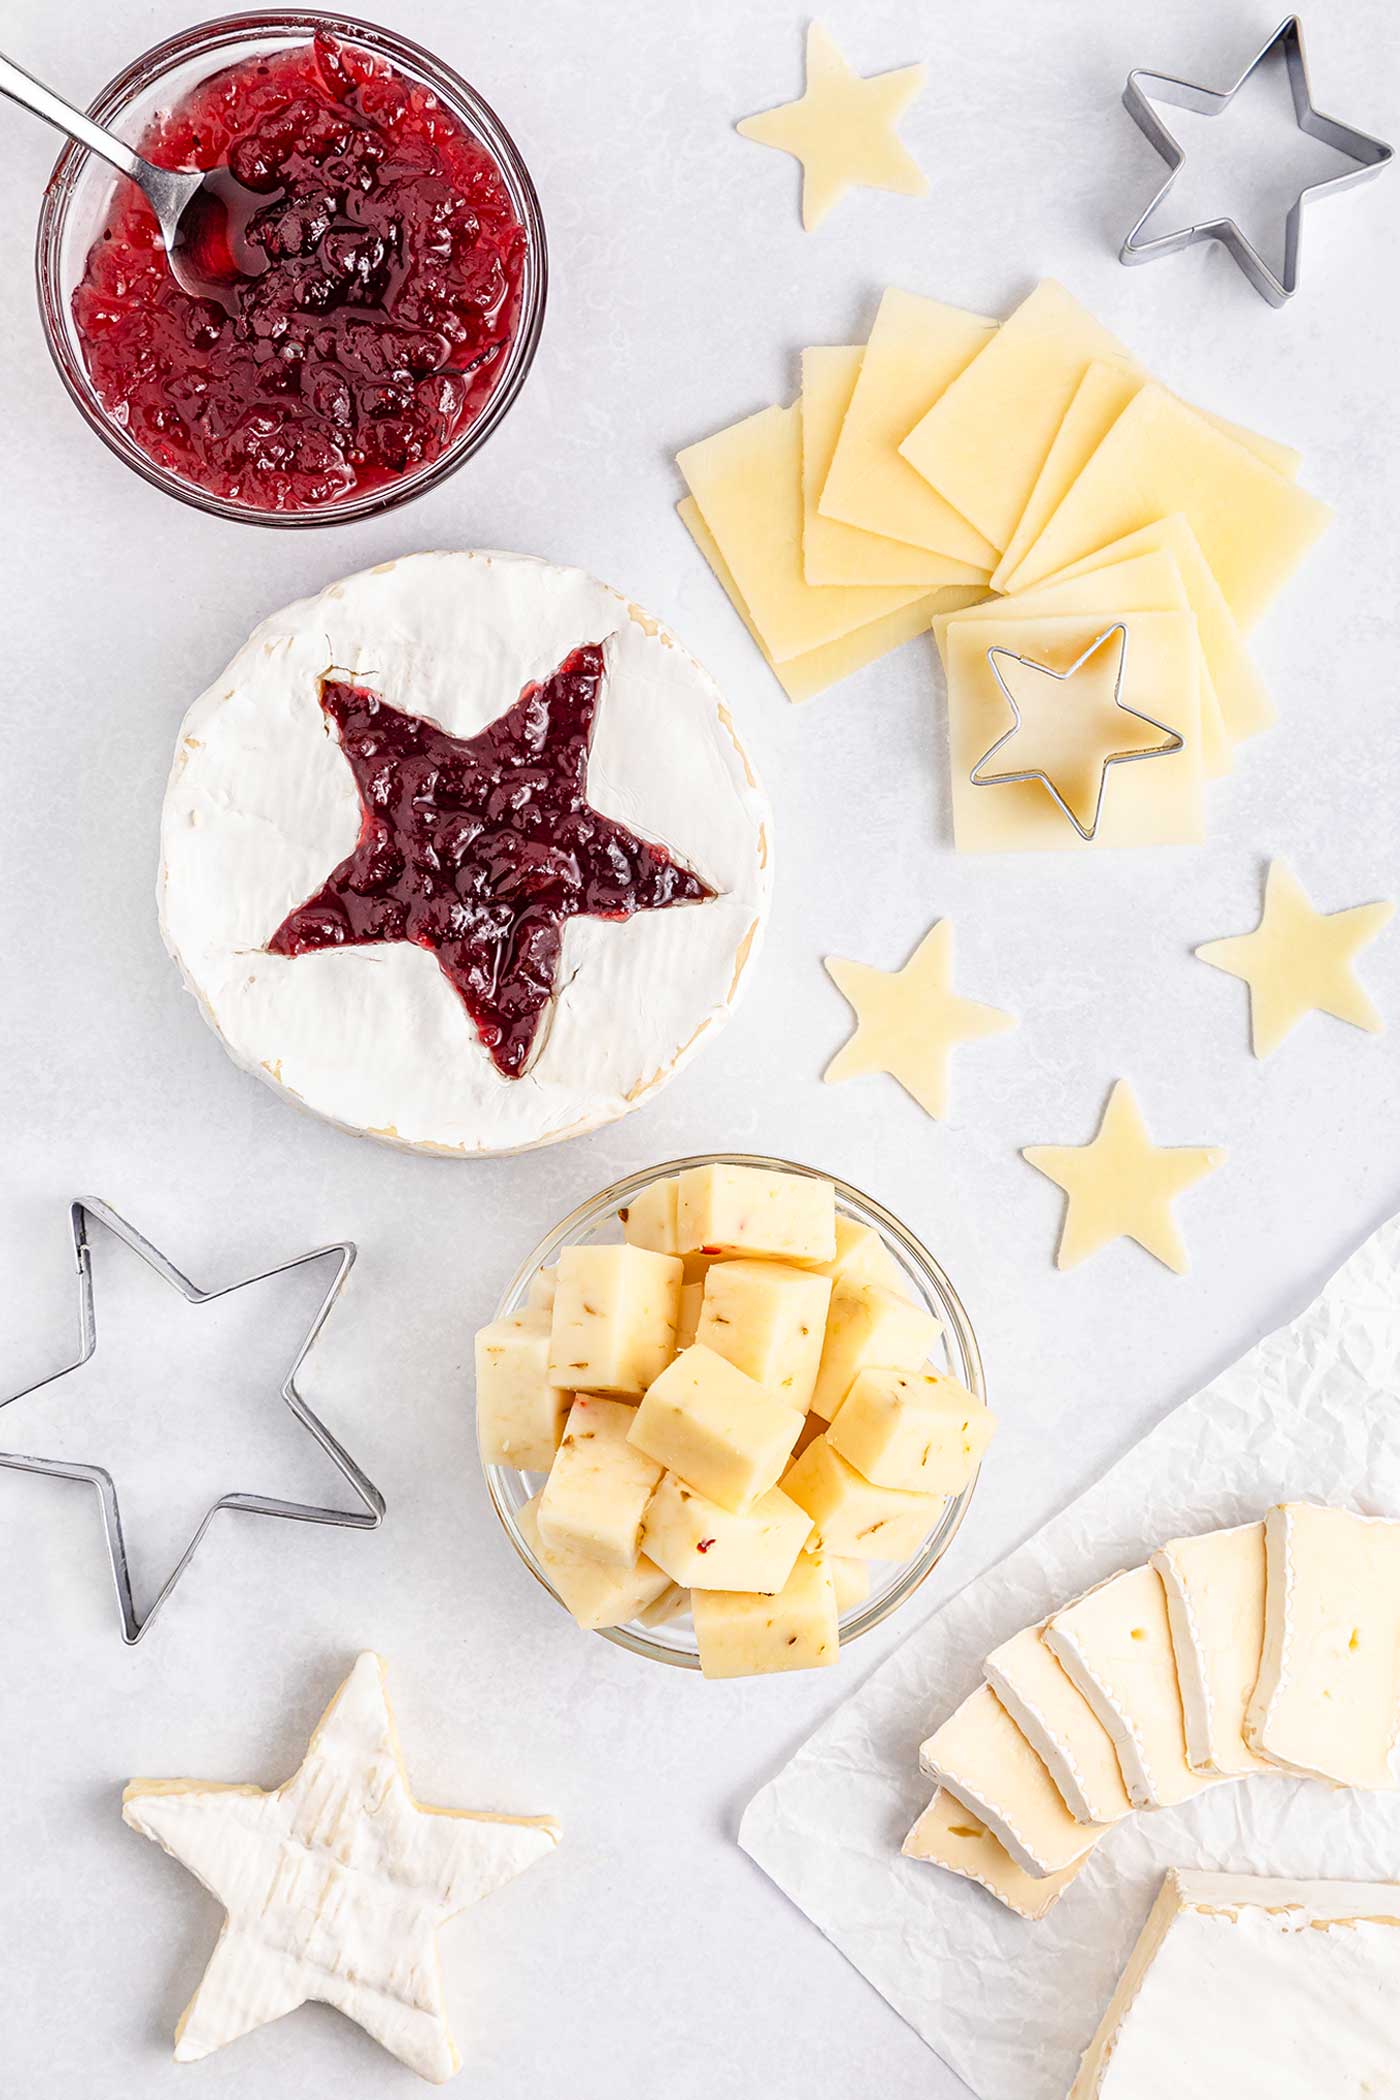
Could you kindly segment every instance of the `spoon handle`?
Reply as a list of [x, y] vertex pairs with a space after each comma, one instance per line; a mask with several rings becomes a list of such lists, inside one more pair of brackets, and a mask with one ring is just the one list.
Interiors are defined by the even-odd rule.
[[79, 141], [125, 174], [141, 184], [150, 165], [130, 148], [64, 101], [7, 57], [0, 53], [0, 93], [19, 103], [50, 124]]

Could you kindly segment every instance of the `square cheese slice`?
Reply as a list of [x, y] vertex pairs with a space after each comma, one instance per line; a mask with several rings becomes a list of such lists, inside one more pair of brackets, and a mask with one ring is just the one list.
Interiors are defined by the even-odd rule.
[[895, 612], [882, 615], [837, 640], [777, 663], [766, 648], [728, 565], [692, 497], [680, 500], [676, 511], [787, 697], [794, 702], [804, 702], [863, 669], [895, 649], [925, 633], [933, 613], [980, 601], [988, 595], [983, 587], [954, 586], [925, 593]]
[[901, 457], [898, 448], [906, 433], [995, 333], [996, 322], [892, 287], [882, 297], [819, 503], [821, 515], [910, 543], [972, 565], [988, 577], [999, 551]]
[[661, 1475], [661, 1468], [628, 1441], [636, 1409], [623, 1402], [582, 1395], [572, 1405], [560, 1445], [539, 1500], [536, 1518], [542, 1538], [554, 1549], [579, 1555], [625, 1571], [634, 1568], [641, 1543], [643, 1518]]
[[584, 1630], [601, 1630], [626, 1623], [657, 1602], [670, 1586], [668, 1576], [642, 1555], [629, 1570], [611, 1567], [585, 1555], [551, 1545], [539, 1532], [537, 1495], [519, 1511], [515, 1522], [560, 1601]]
[[1072, 1815], [1080, 1822], [1106, 1825], [1123, 1819], [1132, 1808], [1112, 1740], [1043, 1640], [1040, 1626], [1031, 1626], [1000, 1645], [985, 1659], [983, 1676], [1046, 1767]]
[[[1022, 593], [986, 601], [983, 606], [935, 616], [932, 624], [936, 644], [943, 655], [947, 627], [953, 618], [970, 622], [989, 617], [995, 620], [1086, 615], [1097, 632], [1102, 632], [1117, 619], [1152, 612], [1174, 612], [1195, 620], [1195, 611], [1175, 557], [1166, 550], [1127, 557], [1121, 562], [1068, 578], [1053, 578]], [[1201, 727], [1201, 767], [1206, 778], [1218, 777], [1230, 769], [1233, 755], [1214, 681], [1196, 629], [1196, 644]]]
[[1250, 2100], [1377, 2100], [1400, 2088], [1400, 1886], [1332, 1881], [1295, 1882], [1243, 1875], [1171, 1869], [1166, 1877], [1073, 2084], [1069, 2100], [1213, 2100], [1214, 2095]]
[[1202, 649], [1218, 698], [1225, 730], [1233, 743], [1271, 727], [1277, 716], [1273, 701], [1254, 663], [1239, 626], [1184, 514], [1177, 513], [1158, 519], [1044, 579], [1044, 585], [1069, 581], [1149, 552], [1169, 552], [1181, 574], [1195, 619]]
[[805, 1417], [714, 1352], [697, 1343], [674, 1359], [647, 1390], [629, 1430], [630, 1442], [641, 1452], [732, 1513], [744, 1511], [778, 1482]]
[[1020, 1868], [983, 1823], [940, 1786], [901, 1845], [904, 1857], [933, 1864], [978, 1884], [1017, 1916], [1033, 1921], [1045, 1916], [1087, 1863], [1087, 1854], [1056, 1874], [1033, 1877]]
[[1163, 1587], [1155, 1568], [1145, 1565], [1116, 1575], [1048, 1619], [1042, 1636], [1113, 1740], [1129, 1797], [1137, 1808], [1166, 1808], [1188, 1800], [1214, 1781], [1187, 1763], [1182, 1706]]
[[984, 1683], [920, 1747], [920, 1766], [989, 1829], [1024, 1872], [1036, 1876], [1060, 1872], [1082, 1858], [1103, 1834], [1103, 1826], [1082, 1824], [1072, 1816], [1046, 1768], [989, 1687]]
[[1008, 545], [1058, 430], [1090, 362], [1111, 357], [1128, 358], [1126, 348], [1060, 284], [1041, 281], [901, 442], [901, 455], [999, 550]]
[[768, 408], [681, 451], [676, 462], [730, 570], [766, 649], [779, 662], [836, 641], [881, 615], [898, 609], [922, 594], [918, 584], [880, 589], [809, 586], [803, 572], [801, 418], [797, 405]]
[[[1087, 368], [1058, 430], [1011, 539], [991, 580], [999, 592], [1017, 589], [1015, 570], [1121, 412], [1147, 382], [1148, 374], [1132, 360], [1095, 361]], [[1288, 479], [1297, 477], [1302, 460], [1297, 451], [1198, 408], [1209, 421]]]
[[1122, 699], [1184, 736], [1184, 749], [1141, 762], [1110, 767], [1096, 836], [1084, 841], [1039, 781], [974, 786], [970, 774], [1014, 720], [988, 662], [988, 648], [1002, 647], [1054, 670], [1067, 670], [1105, 628], [1087, 617], [954, 620], [946, 630], [949, 753], [955, 842], [959, 851], [1102, 851], [1117, 847], [1198, 844], [1205, 835], [1197, 635], [1192, 619], [1180, 613], [1135, 614], [1128, 621], [1128, 651]]
[[1258, 1677], [1264, 1636], [1266, 1568], [1263, 1522], [1170, 1541], [1150, 1556], [1165, 1591], [1184, 1717], [1188, 1760], [1195, 1768], [1229, 1778], [1275, 1769], [1249, 1748], [1243, 1733], [1246, 1711]]
[[1259, 1675], [1244, 1727], [1249, 1745], [1268, 1760], [1337, 1785], [1391, 1790], [1398, 1785], [1392, 1755], [1400, 1726], [1400, 1519], [1363, 1516], [1344, 1510], [1294, 1502], [1271, 1510], [1265, 1520], [1267, 1567], [1265, 1630]]
[[1016, 573], [1017, 587], [1028, 586], [1163, 516], [1184, 513], [1232, 611], [1246, 632], [1256, 622], [1332, 518], [1329, 507], [1280, 474], [1158, 385], [1144, 385], [1113, 425], [1041, 532]]
[[882, 586], [916, 584], [926, 589], [941, 585], [986, 583], [986, 569], [823, 516], [818, 506], [863, 360], [864, 346], [824, 346], [803, 351], [801, 408], [802, 430], [803, 559], [805, 580], [812, 585]]

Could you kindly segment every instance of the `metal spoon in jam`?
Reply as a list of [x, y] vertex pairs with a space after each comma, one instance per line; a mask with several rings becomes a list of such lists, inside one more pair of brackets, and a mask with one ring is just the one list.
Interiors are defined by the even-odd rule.
[[155, 214], [174, 278], [189, 295], [226, 302], [224, 295], [233, 287], [260, 274], [268, 262], [265, 254], [245, 238], [252, 211], [269, 200], [254, 196], [224, 167], [205, 172], [168, 170], [154, 165], [64, 101], [0, 53], [0, 91], [109, 162], [139, 186]]

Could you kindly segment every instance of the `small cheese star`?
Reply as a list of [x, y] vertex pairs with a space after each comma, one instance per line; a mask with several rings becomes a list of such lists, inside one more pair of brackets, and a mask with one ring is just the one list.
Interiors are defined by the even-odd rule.
[[738, 122], [740, 135], [786, 152], [799, 159], [803, 168], [803, 226], [813, 231], [849, 187], [860, 185], [908, 195], [925, 195], [927, 178], [895, 134], [896, 123], [924, 86], [926, 67], [916, 65], [866, 78], [854, 73], [821, 23], [813, 22], [808, 27], [805, 92], [801, 99]]
[[1025, 1161], [1062, 1187], [1068, 1199], [1056, 1264], [1061, 1270], [1070, 1268], [1119, 1237], [1131, 1238], [1173, 1271], [1184, 1273], [1188, 1266], [1185, 1248], [1171, 1209], [1173, 1199], [1223, 1163], [1225, 1152], [1217, 1147], [1156, 1147], [1149, 1139], [1136, 1098], [1126, 1080], [1119, 1080], [1112, 1090], [1096, 1137], [1085, 1146], [1036, 1146], [1023, 1149]]
[[1268, 869], [1262, 915], [1254, 933], [1211, 941], [1194, 950], [1200, 959], [1243, 980], [1249, 986], [1253, 1052], [1260, 1060], [1271, 1054], [1309, 1011], [1324, 1012], [1369, 1032], [1380, 1032], [1384, 1024], [1351, 968], [1354, 957], [1379, 934], [1395, 912], [1393, 903], [1382, 901], [1325, 914], [1317, 912], [1287, 865], [1275, 860]]
[[823, 1074], [829, 1084], [864, 1073], [883, 1072], [892, 1075], [930, 1116], [941, 1118], [947, 1113], [950, 1053], [957, 1043], [1005, 1031], [1017, 1025], [1013, 1015], [963, 998], [951, 991], [952, 924], [945, 920], [933, 926], [903, 969], [889, 972], [838, 957], [826, 958], [825, 968], [857, 1014], [857, 1028]]
[[436, 1936], [439, 1926], [520, 1872], [558, 1842], [559, 1827], [547, 1818], [513, 1818], [421, 1806], [409, 1792], [378, 1656], [363, 1653], [319, 1723], [298, 1773], [270, 1793], [253, 1786], [133, 1780], [123, 1796], [123, 1819], [190, 1869], [228, 1913], [207, 1971], [176, 2029], [176, 2061], [192, 2061], [312, 2000], [334, 2005], [423, 2078], [441, 2084], [461, 2067], [446, 2019]]

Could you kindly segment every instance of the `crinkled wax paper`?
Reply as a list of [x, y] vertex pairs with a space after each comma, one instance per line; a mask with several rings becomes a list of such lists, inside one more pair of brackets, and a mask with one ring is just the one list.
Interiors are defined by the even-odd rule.
[[1152, 1431], [1098, 1482], [1000, 1565], [977, 1579], [919, 1629], [748, 1805], [740, 1843], [982, 2100], [1063, 2100], [1167, 1865], [1301, 1877], [1400, 1879], [1400, 1794], [1354, 1793], [1268, 1775], [1217, 1787], [1183, 1808], [1133, 1816], [1110, 1832], [1056, 1907], [1037, 1924], [1015, 1917], [973, 1883], [899, 1856], [901, 1840], [932, 1791], [917, 1766], [918, 1744], [976, 1684], [985, 1653], [1023, 1626], [1171, 1537], [1254, 1519], [1280, 1499], [1318, 1499], [1369, 1513], [1400, 1515], [1400, 1217], [1364, 1244], [1297, 1320], [1270, 1336]]

